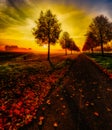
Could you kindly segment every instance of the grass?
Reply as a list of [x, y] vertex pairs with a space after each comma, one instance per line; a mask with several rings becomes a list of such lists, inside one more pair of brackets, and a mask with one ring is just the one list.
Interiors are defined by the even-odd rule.
[[105, 69], [106, 69], [110, 72], [112, 72], [112, 54], [108, 54], [110, 53], [104, 55], [103, 57], [101, 54], [97, 53], [92, 54], [88, 53], [87, 55], [90, 57], [99, 64]]

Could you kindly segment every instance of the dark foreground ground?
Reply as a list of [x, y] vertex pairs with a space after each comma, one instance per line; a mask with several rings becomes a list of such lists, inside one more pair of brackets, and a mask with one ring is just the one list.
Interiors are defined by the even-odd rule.
[[112, 130], [112, 80], [99, 69], [97, 65], [96, 65], [88, 59], [85, 55], [81, 54], [75, 59], [70, 62], [71, 64], [68, 71], [67, 72], [60, 82], [51, 93], [47, 97], [44, 102], [40, 107], [37, 113], [37, 118], [30, 123], [30, 124], [19, 129], [20, 130]]

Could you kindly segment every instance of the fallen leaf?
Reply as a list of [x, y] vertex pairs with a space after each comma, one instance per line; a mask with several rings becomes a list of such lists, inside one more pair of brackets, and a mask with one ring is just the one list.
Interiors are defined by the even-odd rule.
[[94, 115], [98, 117], [99, 115], [99, 113], [98, 112], [94, 112]]
[[107, 107], [107, 111], [110, 112], [111, 110], [111, 109]]
[[54, 122], [53, 126], [56, 127], [58, 127], [58, 123], [56, 122]]

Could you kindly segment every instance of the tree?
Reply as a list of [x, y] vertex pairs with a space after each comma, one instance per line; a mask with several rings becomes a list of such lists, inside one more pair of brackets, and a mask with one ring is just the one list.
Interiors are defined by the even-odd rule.
[[71, 51], [71, 55], [73, 50], [76, 51], [80, 51], [80, 50], [77, 46], [72, 38], [70, 40], [70, 45], [69, 50]]
[[102, 57], [104, 55], [103, 44], [105, 44], [110, 41], [112, 40], [112, 23], [110, 22], [109, 22], [108, 18], [103, 15], [102, 15], [95, 17], [89, 27], [89, 32], [91, 32], [93, 36], [94, 36], [97, 41], [97, 46], [100, 45], [101, 47]]
[[63, 34], [61, 38], [60, 39], [60, 45], [61, 45], [64, 50], [65, 48], [65, 55], [67, 55], [67, 50], [69, 49], [70, 45], [70, 37], [68, 32], [63, 32]]
[[96, 45], [97, 41], [93, 34], [94, 33], [88, 32], [86, 40], [82, 50], [84, 51], [92, 49], [91, 50], [92, 54], [93, 52], [94, 47], [98, 46], [97, 45], [97, 43]]
[[37, 22], [36, 20], [36, 26], [37, 27], [33, 28], [33, 36], [34, 34], [36, 41], [37, 39], [37, 44], [41, 45], [48, 44], [48, 59], [50, 62], [50, 47], [51, 43], [53, 45], [55, 45], [57, 40], [59, 37], [59, 35], [61, 31], [61, 25], [58, 21], [56, 17], [56, 15], [52, 14], [52, 13], [49, 9], [48, 12], [47, 10], [44, 14], [43, 11], [41, 11], [40, 16], [38, 20]]

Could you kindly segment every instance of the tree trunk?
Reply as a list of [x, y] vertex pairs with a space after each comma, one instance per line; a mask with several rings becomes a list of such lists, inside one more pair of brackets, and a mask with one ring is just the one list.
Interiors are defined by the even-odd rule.
[[91, 51], [93, 55], [94, 50], [93, 52], [93, 48], [91, 48]]
[[100, 38], [101, 50], [102, 56], [104, 56], [103, 43], [103, 39], [102, 34], [100, 29]]
[[54, 66], [52, 62], [51, 63], [50, 54], [50, 40], [49, 38], [48, 47], [48, 58], [47, 59], [50, 64], [50, 65], [52, 68], [53, 70], [54, 68]]
[[48, 22], [48, 61], [50, 61], [50, 41], [51, 43], [50, 36], [51, 33], [50, 28], [50, 19]]
[[65, 55], [67, 55], [67, 49], [65, 47]]
[[103, 44], [103, 42], [101, 42], [101, 51], [103, 57], [104, 55]]
[[48, 61], [50, 61], [50, 42], [48, 42]]

